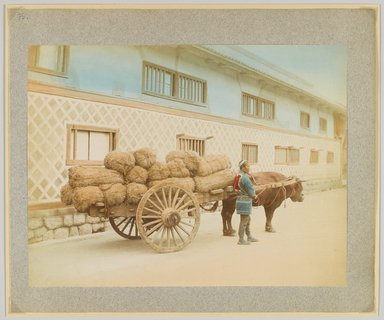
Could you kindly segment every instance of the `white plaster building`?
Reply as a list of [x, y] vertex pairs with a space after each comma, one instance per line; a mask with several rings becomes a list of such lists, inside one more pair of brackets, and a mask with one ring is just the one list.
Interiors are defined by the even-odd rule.
[[110, 150], [132, 151], [142, 147], [152, 147], [156, 152], [160, 161], [168, 152], [180, 148], [191, 148], [203, 154], [223, 153], [229, 156], [234, 167], [242, 157], [249, 159], [254, 171], [277, 171], [289, 176], [294, 175], [307, 180], [307, 190], [317, 185], [319, 189], [341, 183], [346, 160], [346, 107], [313, 93], [309, 83], [286, 71], [267, 64], [241, 46], [40, 46], [30, 48], [28, 96], [28, 138], [29, 166], [28, 170], [29, 238], [31, 242], [101, 231], [106, 227], [105, 219], [96, 219], [77, 214], [72, 207], [64, 207], [59, 198], [60, 189], [67, 181], [68, 168], [73, 165], [101, 165], [105, 154]]

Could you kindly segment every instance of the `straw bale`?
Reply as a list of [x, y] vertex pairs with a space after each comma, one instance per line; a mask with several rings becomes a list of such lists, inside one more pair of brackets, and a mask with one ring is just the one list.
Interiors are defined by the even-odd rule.
[[72, 187], [67, 183], [60, 189], [60, 197], [62, 202], [67, 205], [71, 205], [73, 201], [73, 195], [74, 191]]
[[69, 174], [69, 183], [72, 188], [80, 187], [93, 186], [97, 186], [101, 184], [106, 184], [123, 183], [124, 181], [123, 175], [117, 171], [109, 169], [102, 167], [88, 167], [79, 166], [75, 167], [71, 167], [68, 172]]
[[229, 159], [226, 155], [222, 155], [218, 154], [220, 155], [208, 155], [204, 157], [202, 157], [198, 163], [198, 167], [196, 173], [197, 176], [206, 176], [225, 169], [230, 168], [231, 164]]
[[156, 162], [155, 164], [148, 169], [148, 180], [152, 181], [157, 180], [163, 180], [169, 177], [170, 173], [170, 171], [166, 163]]
[[169, 178], [162, 180], [160, 180], [150, 181], [148, 184], [149, 187], [152, 187], [160, 183], [166, 182], [170, 182], [174, 185], [182, 188], [189, 191], [193, 192], [195, 189], [195, 183], [193, 179], [194, 178], [187, 177], [185, 178]]
[[136, 164], [146, 169], [150, 168], [156, 161], [156, 155], [152, 149], [148, 148], [144, 148], [137, 150], [134, 152], [134, 156], [136, 161]]
[[127, 202], [131, 204], [135, 204], [139, 203], [144, 194], [146, 193], [148, 189], [146, 185], [138, 183], [131, 183], [126, 186], [127, 198]]
[[135, 158], [133, 154], [133, 153], [124, 152], [116, 151], [112, 151], [107, 154], [104, 159], [104, 165], [106, 168], [115, 170], [125, 175], [134, 167], [135, 163]]
[[168, 168], [170, 172], [170, 177], [173, 177], [182, 178], [191, 176], [189, 171], [186, 167], [183, 161], [184, 160], [182, 160], [178, 158], [173, 159], [175, 160], [170, 160], [167, 164]]
[[103, 193], [98, 186], [87, 186], [85, 187], [80, 187], [75, 189], [73, 199], [73, 204], [77, 211], [80, 212], [88, 212], [90, 206], [95, 204], [98, 202], [103, 202], [104, 198]]
[[135, 166], [130, 170], [126, 176], [126, 179], [127, 183], [133, 182], [138, 183], [145, 184], [148, 178], [148, 171], [142, 167], [138, 166]]
[[114, 206], [122, 204], [125, 200], [126, 196], [126, 186], [120, 183], [116, 184], [108, 185], [100, 185], [99, 187], [101, 191], [104, 191], [104, 201], [105, 199], [108, 205], [109, 206]]
[[195, 175], [197, 171], [199, 161], [201, 161], [201, 158], [196, 151], [172, 151], [168, 153], [166, 157], [166, 161], [169, 162], [175, 159], [181, 159], [184, 163], [186, 167], [190, 172], [193, 175]]
[[199, 192], [208, 192], [211, 190], [223, 188], [227, 186], [232, 186], [234, 181], [235, 176], [230, 169], [225, 169], [204, 177], [197, 176], [193, 178], [195, 182], [196, 186], [196, 191]]

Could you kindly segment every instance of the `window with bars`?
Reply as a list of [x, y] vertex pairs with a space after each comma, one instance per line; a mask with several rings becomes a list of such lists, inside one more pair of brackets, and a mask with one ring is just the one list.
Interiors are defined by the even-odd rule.
[[28, 61], [28, 66], [29, 70], [58, 76], [65, 76], [67, 72], [67, 68], [69, 55], [69, 46], [44, 45], [39, 46], [32, 46], [29, 48]]
[[334, 152], [328, 151], [327, 154], [327, 160], [326, 158], [327, 164], [333, 163], [334, 161]]
[[319, 162], [319, 151], [317, 150], [311, 150], [310, 153], [310, 163], [313, 164], [318, 164]]
[[67, 125], [67, 142], [66, 165], [103, 165], [105, 156], [109, 152], [115, 150], [117, 146], [118, 134], [118, 129], [104, 128], [100, 128], [83, 125]]
[[178, 100], [195, 104], [205, 104], [206, 100], [207, 86], [207, 82], [204, 80], [174, 71], [148, 62], [143, 62], [143, 92], [149, 94], [158, 96], [167, 97]]
[[178, 135], [177, 137], [176, 135], [177, 145], [177, 150], [184, 151], [193, 151], [197, 152], [200, 156], [204, 156], [205, 154], [205, 146], [207, 138], [193, 137], [192, 136]]
[[309, 113], [303, 112], [301, 112], [300, 115], [300, 125], [302, 128], [309, 129], [310, 125], [310, 117]]
[[275, 149], [275, 164], [285, 164], [292, 165], [299, 164], [300, 158], [300, 153], [298, 148], [276, 146]]
[[319, 121], [319, 125], [320, 131], [321, 131], [325, 132], [327, 129], [327, 120], [324, 118], [320, 118]]
[[271, 101], [243, 92], [242, 95], [242, 115], [248, 116], [270, 120], [274, 119], [275, 113], [275, 103]]
[[242, 154], [241, 159], [246, 160], [251, 164], [256, 164], [258, 161], [258, 145], [254, 144], [247, 144], [243, 143], [242, 146]]

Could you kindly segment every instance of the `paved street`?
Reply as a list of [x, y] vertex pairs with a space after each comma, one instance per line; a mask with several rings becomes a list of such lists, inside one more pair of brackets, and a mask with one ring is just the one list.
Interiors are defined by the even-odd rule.
[[[39, 287], [60, 286], [77, 287], [110, 286], [115, 287], [146, 286], [346, 286], [346, 188], [306, 195], [303, 203], [295, 203], [289, 200], [275, 212], [273, 225], [277, 232], [272, 234], [264, 232], [265, 216], [262, 208], [254, 208], [251, 224], [252, 233], [261, 241], [247, 246], [237, 246], [237, 237], [223, 237], [220, 211], [209, 213], [202, 213], [201, 224], [196, 237], [189, 246], [178, 252], [163, 254], [157, 253], [142, 241], [125, 240], [113, 231], [60, 241], [52, 241], [29, 245], [30, 285]], [[239, 218], [234, 214], [233, 225], [237, 230]]]

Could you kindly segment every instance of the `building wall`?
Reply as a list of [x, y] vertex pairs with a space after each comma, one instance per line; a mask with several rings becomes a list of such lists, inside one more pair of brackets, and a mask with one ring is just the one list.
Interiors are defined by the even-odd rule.
[[[313, 179], [336, 178], [340, 176], [340, 143], [336, 140], [325, 138], [312, 137], [308, 135], [290, 134], [284, 131], [274, 130], [267, 130], [262, 127], [225, 124], [221, 122], [187, 117], [142, 109], [119, 105], [90, 101], [55, 95], [29, 92], [28, 99], [28, 144], [29, 160], [28, 173], [29, 201], [35, 202], [59, 199], [59, 189], [67, 182], [68, 174], [68, 168], [65, 163], [67, 138], [66, 124], [82, 124], [119, 129], [119, 142], [117, 149], [123, 151], [131, 151], [144, 147], [149, 147], [155, 150], [159, 161], [164, 161], [167, 153], [176, 149], [176, 135], [182, 133], [189, 135], [203, 137], [213, 135], [213, 139], [207, 140], [206, 153], [211, 154], [223, 153], [229, 156], [235, 168], [241, 157], [241, 143], [257, 143], [259, 147], [259, 162], [251, 169], [259, 171], [277, 171], [287, 175], [293, 175], [306, 179]], [[274, 149], [276, 145], [285, 146], [293, 146], [300, 149], [300, 165], [274, 165]], [[319, 164], [309, 164], [309, 156], [311, 148], [320, 150]], [[334, 151], [335, 158], [332, 164], [326, 164], [326, 151]]]
[[[28, 73], [30, 80], [42, 82], [88, 92], [92, 92], [109, 96], [125, 98], [164, 106], [178, 110], [186, 110], [204, 114], [208, 114], [260, 124], [270, 127], [287, 129], [297, 132], [304, 132], [334, 138], [334, 121], [332, 112], [327, 111], [299, 95], [281, 90], [249, 74], [241, 73], [231, 68], [229, 63], [224, 65], [213, 61], [207, 53], [202, 57], [196, 55], [195, 51], [184, 47], [156, 46], [71, 46], [70, 50], [67, 77], [57, 77], [35, 72]], [[142, 93], [142, 69], [143, 61], [151, 62], [173, 70], [188, 74], [206, 80], [208, 85], [208, 91], [207, 102], [205, 106], [200, 106], [147, 95]], [[243, 116], [241, 112], [241, 91], [243, 91], [275, 102], [275, 119], [271, 121]], [[311, 114], [311, 126], [308, 130], [300, 128], [300, 110]], [[318, 124], [320, 115], [327, 119], [327, 133], [319, 133]]]
[[[293, 175], [309, 181], [327, 181], [315, 188], [322, 189], [340, 180], [341, 142], [334, 138], [334, 123], [332, 113], [320, 108], [296, 94], [283, 91], [247, 74], [242, 74], [225, 65], [220, 66], [208, 59], [204, 59], [181, 47], [93, 47], [75, 46], [71, 48], [67, 77], [60, 77], [29, 71], [30, 88], [28, 96], [28, 198], [30, 206], [29, 215], [29, 241], [34, 242], [52, 239], [58, 239], [108, 230], [109, 226], [107, 219], [91, 218], [76, 212], [73, 207], [45, 209], [38, 205], [60, 200], [60, 189], [68, 180], [68, 167], [66, 163], [67, 133], [66, 124], [79, 124], [119, 129], [119, 141], [117, 149], [121, 151], [132, 151], [144, 147], [150, 147], [156, 152], [159, 161], [164, 161], [168, 152], [176, 149], [176, 135], [183, 133], [187, 135], [201, 137], [214, 136], [206, 142], [206, 154], [224, 153], [229, 157], [235, 170], [241, 157], [241, 143], [258, 144], [258, 163], [252, 166], [252, 171], [278, 171], [288, 176]], [[205, 107], [142, 94], [142, 61], [147, 61], [206, 80], [208, 84], [208, 100]], [[241, 91], [274, 101], [276, 118], [272, 121], [241, 116]], [[300, 163], [296, 165], [275, 165], [274, 160], [275, 146], [292, 146], [300, 149]], [[311, 114], [311, 129], [300, 129], [300, 110]], [[319, 149], [319, 164], [309, 164], [310, 149]], [[318, 125], [320, 115], [327, 119], [327, 133], [319, 133]], [[334, 162], [330, 164], [325, 163], [328, 150], [334, 153]]]

